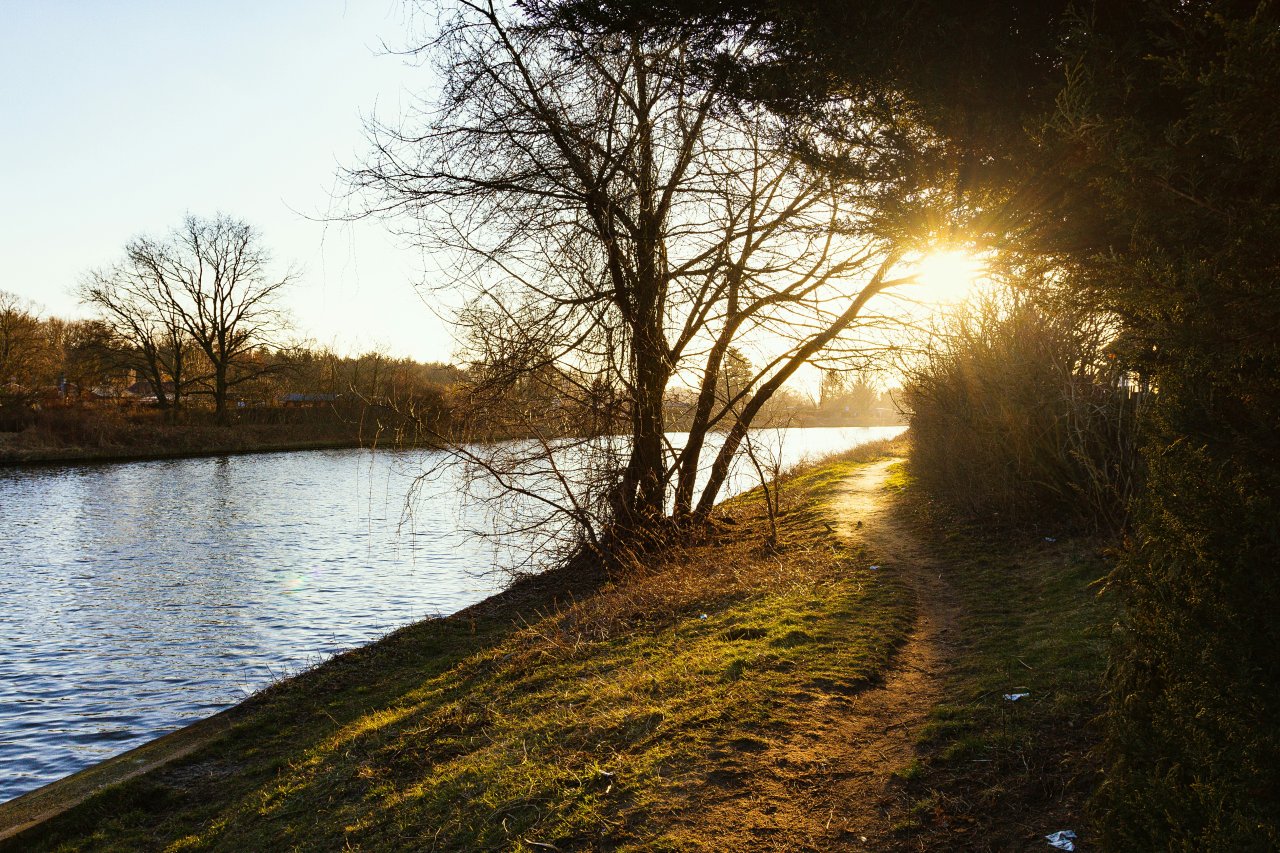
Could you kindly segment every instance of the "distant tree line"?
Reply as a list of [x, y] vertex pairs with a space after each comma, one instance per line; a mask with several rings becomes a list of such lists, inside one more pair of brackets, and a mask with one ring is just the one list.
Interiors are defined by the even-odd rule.
[[84, 321], [42, 316], [34, 304], [0, 290], [0, 428], [15, 430], [32, 423], [36, 411], [52, 408], [134, 405], [138, 410], [157, 408], [170, 423], [181, 423], [187, 413], [209, 413], [217, 423], [228, 424], [264, 407], [322, 408], [353, 422], [368, 418], [373, 434], [391, 427], [400, 436], [406, 423], [415, 423], [414, 434], [444, 430], [466, 372], [446, 364], [422, 363], [373, 351], [351, 357], [291, 340], [288, 320], [276, 301], [295, 276], [270, 273], [270, 259], [256, 231], [242, 221], [222, 214], [209, 219], [190, 216], [164, 238], [140, 237], [129, 242], [120, 261], [87, 274], [76, 294], [98, 316]]
[[154, 373], [144, 369], [148, 356], [100, 320], [68, 320], [46, 316], [17, 297], [0, 290], [0, 430], [16, 430], [34, 422], [36, 413], [53, 409], [79, 409], [89, 418], [106, 413], [159, 411], [168, 422], [179, 424], [193, 418], [201, 424], [208, 418], [234, 423], [247, 417], [261, 422], [263, 409], [294, 408], [321, 410], [355, 421], [368, 417], [371, 431], [377, 432], [379, 415], [383, 426], [414, 420], [425, 430], [442, 430], [461, 399], [467, 371], [448, 364], [417, 361], [376, 351], [347, 356], [322, 347], [294, 344], [278, 350], [263, 345], [244, 354], [244, 374], [232, 367], [224, 417], [217, 417], [211, 367], [197, 349], [187, 353], [185, 378], [179, 386], [163, 366]]
[[[324, 408], [356, 419], [371, 411], [382, 412], [388, 423], [413, 421], [424, 435], [431, 431], [447, 432], [455, 423], [471, 422], [470, 433], [479, 433], [482, 421], [490, 438], [526, 435], [531, 422], [547, 432], [566, 436], [589, 430], [625, 430], [628, 402], [617, 394], [599, 388], [590, 405], [582, 405], [580, 378], [549, 369], [506, 387], [501, 395], [475, 393], [483, 380], [484, 366], [419, 361], [374, 350], [355, 355], [342, 355], [326, 347], [293, 344], [284, 348], [258, 347], [245, 354], [246, 380], [232, 371], [227, 411], [275, 407]], [[101, 319], [70, 320], [42, 315], [36, 306], [11, 293], [0, 292], [0, 428], [14, 429], [31, 420], [22, 414], [52, 407], [159, 409], [170, 421], [180, 422], [182, 413], [215, 412], [209, 365], [199, 350], [189, 348], [184, 358], [184, 378], [179, 385], [166, 367], [166, 353], [151, 356]], [[896, 398], [861, 379], [830, 370], [823, 375], [819, 400], [790, 388], [782, 390], [760, 423], [772, 426], [834, 426], [890, 424], [901, 421]], [[666, 394], [672, 429], [680, 430], [696, 408], [696, 390], [674, 385]], [[737, 354], [742, 362], [724, 373], [720, 399], [727, 404], [754, 368]]]
[[102, 322], [41, 317], [36, 306], [11, 293], [0, 290], [0, 407], [14, 408], [34, 404], [42, 398], [81, 394], [83, 389], [116, 387], [127, 374], [118, 368], [109, 351], [110, 332]]
[[[318, 409], [364, 427], [364, 435], [388, 441], [438, 441], [453, 435], [498, 440], [539, 433], [562, 437], [625, 432], [630, 404], [617, 390], [597, 386], [593, 395], [582, 395], [583, 377], [549, 367], [505, 386], [499, 394], [486, 385], [487, 365], [422, 362], [374, 350], [354, 355], [340, 354], [326, 347], [294, 343], [278, 350], [263, 345], [245, 354], [247, 380], [232, 371], [227, 406], [230, 421], [263, 422], [265, 409]], [[72, 320], [43, 316], [37, 307], [0, 290], [0, 431], [20, 429], [34, 422], [36, 412], [57, 408], [79, 410], [89, 419], [107, 412], [157, 412], [176, 426], [195, 417], [198, 423], [216, 414], [207, 361], [199, 349], [189, 349], [184, 358], [185, 377], [179, 386], [166, 366], [163, 352], [154, 371], [147, 353], [100, 319]], [[824, 375], [819, 400], [795, 390], [782, 389], [759, 420], [762, 426], [830, 426], [891, 424], [901, 422], [895, 397], [857, 378], [832, 370]], [[697, 389], [672, 385], [665, 396], [671, 429], [681, 431], [694, 415]], [[745, 358], [736, 353], [717, 397], [726, 405], [755, 370]]]

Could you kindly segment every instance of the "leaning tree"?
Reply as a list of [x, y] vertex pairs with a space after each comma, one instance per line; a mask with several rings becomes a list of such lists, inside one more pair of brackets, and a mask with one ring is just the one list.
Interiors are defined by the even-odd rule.
[[[767, 113], [731, 105], [715, 65], [691, 61], [696, 31], [605, 33], [534, 27], [492, 2], [463, 2], [445, 28], [415, 52], [435, 58], [443, 84], [439, 97], [398, 122], [372, 124], [373, 154], [348, 176], [369, 213], [393, 216], [443, 261], [441, 289], [465, 295], [456, 319], [475, 367], [472, 409], [490, 437], [533, 436], [525, 441], [453, 447], [487, 477], [488, 496], [518, 496], [522, 506], [541, 508], [516, 522], [599, 550], [651, 541], [662, 532], [705, 518], [720, 494], [749, 429], [773, 396], [803, 365], [858, 336], [869, 300], [894, 284], [897, 262], [923, 232], [932, 140], [893, 94], [867, 93], [840, 101], [840, 138], [811, 133], [803, 150], [778, 144], [778, 128]], [[670, 390], [686, 388], [688, 435], [681, 443], [668, 439]], [[727, 58], [755, 49], [749, 30], [715, 46]], [[733, 371], [731, 396], [724, 393], [726, 369]]]

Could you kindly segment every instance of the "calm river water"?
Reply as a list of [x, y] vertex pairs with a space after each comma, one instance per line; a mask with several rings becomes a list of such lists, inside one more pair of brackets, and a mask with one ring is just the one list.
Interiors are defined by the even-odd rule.
[[[464, 532], [484, 522], [458, 500], [458, 486], [447, 474], [431, 483], [406, 514], [406, 496], [415, 475], [434, 458], [430, 451], [378, 452], [340, 450], [60, 467], [0, 468], [0, 803], [231, 705], [274, 680], [419, 619], [454, 612], [500, 589], [504, 577], [491, 571], [494, 554], [487, 542]], [[899, 427], [788, 430], [781, 446], [786, 465], [901, 432]], [[737, 491], [755, 484], [744, 475], [733, 484]]]

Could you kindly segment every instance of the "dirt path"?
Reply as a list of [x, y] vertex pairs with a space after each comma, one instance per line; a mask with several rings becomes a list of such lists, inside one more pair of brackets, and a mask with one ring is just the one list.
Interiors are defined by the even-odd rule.
[[917, 600], [917, 618], [912, 634], [899, 652], [882, 685], [857, 695], [850, 712], [834, 731], [840, 762], [850, 774], [837, 780], [837, 800], [848, 804], [842, 816], [852, 848], [885, 850], [893, 818], [892, 773], [909, 765], [916, 756], [915, 741], [934, 704], [942, 698], [942, 677], [953, 656], [959, 615], [958, 599], [935, 562], [925, 554], [915, 536], [889, 511], [883, 490], [888, 471], [896, 459], [869, 465], [846, 485], [833, 507], [839, 520], [839, 533], [853, 541], [863, 541], [871, 554], [883, 561], [883, 570], [895, 572], [911, 586]]
[[882, 683], [848, 696], [833, 694], [814, 699], [806, 710], [805, 725], [770, 743], [765, 749], [732, 762], [741, 770], [727, 774], [723, 800], [707, 804], [707, 826], [716, 826], [723, 850], [829, 851], [880, 851], [905, 848], [893, 839], [892, 825], [904, 816], [893, 773], [908, 767], [916, 757], [915, 741], [933, 706], [942, 696], [942, 678], [953, 655], [959, 609], [955, 595], [909, 529], [894, 518], [883, 490], [889, 469], [897, 459], [867, 466], [843, 485], [831, 508], [842, 538], [865, 545], [867, 551], [910, 586], [917, 600], [917, 622]]
[[[850, 693], [815, 691], [793, 697], [803, 708], [800, 724], [762, 738], [743, 738], [715, 757], [719, 768], [706, 782], [712, 790], [699, 790], [697, 813], [676, 818], [690, 826], [691, 847], [720, 851], [904, 851], [914, 849], [892, 834], [892, 824], [903, 816], [902, 800], [892, 774], [910, 765], [915, 757], [915, 739], [942, 692], [943, 677], [950, 662], [959, 613], [956, 597], [908, 528], [894, 518], [883, 488], [892, 460], [865, 466], [843, 484], [829, 507], [839, 535], [862, 546], [890, 573], [906, 582], [915, 594], [918, 614], [913, 631], [895, 656], [883, 683]], [[0, 808], [0, 839], [8, 831], [61, 810], [108, 782], [116, 782], [198, 747], [212, 734], [201, 726], [229, 725], [234, 709]]]

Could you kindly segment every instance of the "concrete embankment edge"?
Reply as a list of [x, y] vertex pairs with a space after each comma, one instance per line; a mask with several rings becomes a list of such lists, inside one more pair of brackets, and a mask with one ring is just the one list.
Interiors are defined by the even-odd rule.
[[242, 715], [239, 705], [197, 722], [4, 803], [0, 803], [0, 842], [9, 839], [78, 805], [102, 789], [126, 781], [191, 753], [229, 730]]

